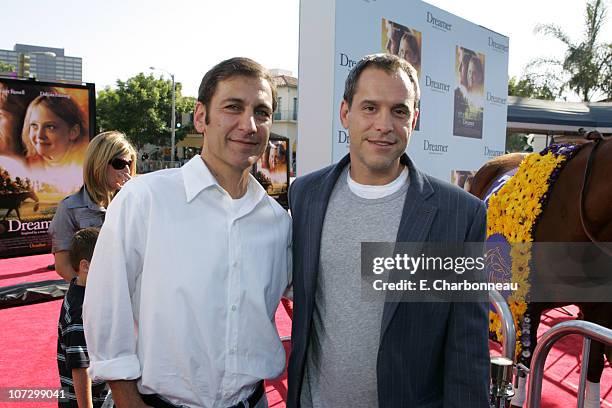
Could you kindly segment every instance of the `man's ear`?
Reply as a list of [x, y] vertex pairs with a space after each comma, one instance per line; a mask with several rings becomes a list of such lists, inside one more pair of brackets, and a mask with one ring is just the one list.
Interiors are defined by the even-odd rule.
[[420, 112], [421, 111], [417, 108], [415, 108], [412, 123], [411, 129], [413, 132], [416, 126], [417, 122]]
[[347, 101], [343, 99], [343, 100], [340, 107], [340, 116], [341, 122], [344, 128], [348, 129], [349, 122], [348, 118], [349, 114], [349, 105]]
[[194, 123], [196, 130], [200, 133], [205, 133], [206, 129], [206, 108], [203, 103], [198, 101], [196, 104], [194, 114]]

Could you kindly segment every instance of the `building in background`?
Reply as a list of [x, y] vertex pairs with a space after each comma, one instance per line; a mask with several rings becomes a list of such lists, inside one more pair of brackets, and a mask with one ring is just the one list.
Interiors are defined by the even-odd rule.
[[31, 77], [41, 81], [65, 81], [82, 83], [82, 58], [78, 57], [65, 56], [63, 48], [55, 48], [21, 44], [15, 44], [13, 50], [0, 50], [0, 60], [15, 67], [19, 77]]
[[273, 68], [270, 72], [277, 88], [278, 98], [278, 104], [277, 109], [274, 114], [274, 120], [271, 131], [276, 134], [287, 137], [290, 141], [291, 151], [290, 157], [291, 161], [290, 173], [295, 174], [295, 161], [297, 145], [298, 101], [298, 97], [297, 78], [293, 77], [292, 72]]

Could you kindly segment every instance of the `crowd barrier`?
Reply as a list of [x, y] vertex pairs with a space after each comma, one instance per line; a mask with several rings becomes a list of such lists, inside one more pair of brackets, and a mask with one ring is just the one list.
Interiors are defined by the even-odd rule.
[[580, 380], [578, 394], [578, 408], [583, 408], [586, 382], [586, 377], [591, 343], [592, 339], [603, 343], [608, 346], [612, 346], [612, 330], [590, 322], [582, 321], [570, 321], [559, 323], [545, 333], [539, 341], [535, 349], [531, 363], [530, 378], [528, 388], [526, 404], [526, 408], [540, 408], [544, 367], [546, 359], [552, 347], [557, 341], [566, 336], [573, 334], [577, 334], [583, 336], [583, 350]]

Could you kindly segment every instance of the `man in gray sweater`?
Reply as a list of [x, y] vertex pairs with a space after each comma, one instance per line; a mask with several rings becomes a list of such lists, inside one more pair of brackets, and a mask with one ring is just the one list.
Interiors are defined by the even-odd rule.
[[419, 88], [416, 72], [410, 64], [396, 56], [379, 54], [364, 57], [349, 73], [340, 112], [341, 121], [350, 136], [350, 153], [337, 164], [297, 179], [290, 189], [290, 203], [293, 217], [294, 287], [293, 344], [289, 367], [288, 407], [457, 407], [488, 408], [488, 320], [486, 303], [456, 303], [375, 302], [362, 300], [360, 265], [361, 242], [483, 242], [485, 235], [486, 217], [483, 203], [459, 189], [420, 172], [404, 152], [418, 117]]

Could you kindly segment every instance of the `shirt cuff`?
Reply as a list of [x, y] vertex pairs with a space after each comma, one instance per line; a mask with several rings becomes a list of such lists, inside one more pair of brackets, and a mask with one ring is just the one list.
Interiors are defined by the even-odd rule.
[[138, 379], [141, 375], [140, 364], [137, 355], [130, 355], [109, 360], [95, 361], [90, 361], [90, 366], [88, 370], [88, 374], [92, 380], [104, 380], [108, 381], [117, 380], [131, 380]]

